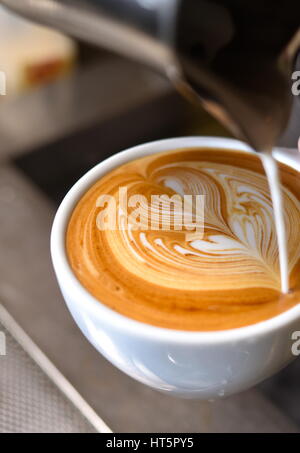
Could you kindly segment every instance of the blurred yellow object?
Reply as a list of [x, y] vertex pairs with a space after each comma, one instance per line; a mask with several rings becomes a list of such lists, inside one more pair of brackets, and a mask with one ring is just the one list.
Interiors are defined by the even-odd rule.
[[50, 29], [32, 24], [32, 23], [15, 16], [0, 8], [0, 69], [6, 78], [6, 96], [1, 96], [1, 100], [18, 94], [36, 86], [53, 81], [70, 71], [73, 66], [76, 56], [76, 43], [70, 38]]

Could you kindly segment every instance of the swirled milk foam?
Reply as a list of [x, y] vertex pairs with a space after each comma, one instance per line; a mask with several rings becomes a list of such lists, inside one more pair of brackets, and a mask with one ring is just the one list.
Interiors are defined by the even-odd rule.
[[222, 330], [250, 325], [278, 315], [298, 303], [300, 292], [300, 245], [299, 236], [300, 214], [300, 177], [295, 170], [280, 164], [282, 201], [288, 264], [286, 275], [288, 293], [282, 290], [282, 279], [272, 200], [263, 166], [258, 155], [219, 149], [192, 148], [176, 150], [144, 157], [121, 166], [106, 174], [84, 194], [71, 215], [66, 236], [66, 244], [69, 261], [74, 273], [85, 288], [102, 303], [123, 315], [148, 324], [173, 329], [197, 331]]

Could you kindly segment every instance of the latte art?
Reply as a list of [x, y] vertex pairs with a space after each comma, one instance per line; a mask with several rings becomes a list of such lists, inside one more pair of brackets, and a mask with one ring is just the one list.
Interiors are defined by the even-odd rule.
[[[300, 211], [298, 173], [282, 165], [283, 194], [287, 240], [289, 255], [290, 288], [294, 288], [294, 295], [281, 296], [280, 291], [280, 279], [278, 250], [273, 215], [273, 210], [267, 181], [257, 156], [231, 151], [194, 149], [176, 151], [148, 156], [121, 166], [99, 180], [83, 197], [73, 212], [68, 228], [66, 242], [69, 259], [75, 273], [83, 285], [99, 300], [113, 309], [129, 317], [154, 325], [183, 330], [214, 330], [238, 327], [272, 317], [295, 304], [299, 283], [300, 242], [297, 227], [300, 223]], [[148, 200], [154, 195], [205, 196], [204, 207], [204, 233], [200, 236], [186, 235], [186, 231], [151, 229], [151, 225], [136, 228], [129, 220], [128, 228], [108, 230], [98, 230], [97, 219], [102, 210], [96, 202], [101, 194], [108, 194], [116, 198], [120, 187], [126, 187], [129, 195], [142, 195]], [[117, 217], [123, 219], [124, 207], [117, 203]], [[162, 214], [164, 206], [157, 205], [156, 215]]]

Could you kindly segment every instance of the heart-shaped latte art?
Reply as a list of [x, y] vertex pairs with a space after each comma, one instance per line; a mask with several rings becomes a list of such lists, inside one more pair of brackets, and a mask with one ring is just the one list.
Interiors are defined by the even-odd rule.
[[[68, 230], [67, 245], [72, 267], [83, 284], [99, 299], [113, 308], [136, 319], [167, 327], [195, 329], [197, 324], [208, 330], [206, 319], [214, 329], [219, 317], [220, 326], [228, 317], [229, 327], [234, 327], [236, 323], [255, 322], [254, 306], [259, 317], [265, 318], [270, 316], [272, 305], [277, 314], [280, 288], [279, 261], [272, 206], [267, 181], [256, 158], [252, 156], [244, 163], [242, 153], [223, 153], [223, 162], [210, 159], [213, 151], [187, 150], [146, 157], [122, 166], [100, 180], [81, 200], [74, 213]], [[166, 206], [162, 204], [149, 205], [153, 195], [178, 196], [178, 205], [174, 206], [175, 213], [185, 195], [193, 196], [204, 195], [204, 232], [202, 237], [189, 238], [185, 230], [166, 229], [151, 229], [150, 220], [138, 227], [131, 220], [132, 206], [125, 209], [118, 197], [120, 187], [127, 188], [127, 198], [140, 195], [139, 214], [147, 213], [146, 218], [161, 219]], [[290, 273], [299, 265], [300, 242], [294, 226], [300, 224], [300, 201], [288, 187], [283, 187], [286, 227], [288, 242]], [[116, 217], [120, 225], [127, 214], [126, 228], [107, 229], [102, 231], [97, 228], [97, 217], [102, 210], [97, 204], [98, 196], [107, 193], [116, 200]], [[241, 321], [243, 313], [245, 321]]]

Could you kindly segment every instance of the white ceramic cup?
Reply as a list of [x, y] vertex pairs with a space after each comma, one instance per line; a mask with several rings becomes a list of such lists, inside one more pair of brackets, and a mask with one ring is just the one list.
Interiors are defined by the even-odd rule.
[[[54, 268], [61, 290], [69, 309], [80, 329], [95, 348], [117, 367], [132, 377], [158, 390], [190, 398], [212, 399], [242, 391], [269, 377], [291, 361], [294, 357], [292, 350], [293, 341], [292, 332], [300, 330], [300, 304], [273, 318], [250, 326], [223, 331], [205, 332], [180, 331], [156, 327], [133, 320], [115, 312], [94, 298], [78, 281], [69, 265], [66, 253], [65, 240], [66, 230], [70, 216], [76, 204], [87, 190], [100, 178], [113, 169], [129, 161], [154, 153], [182, 148], [205, 147], [239, 150], [251, 152], [248, 146], [236, 140], [206, 137], [185, 137], [158, 141], [137, 146], [119, 153], [98, 164], [86, 174], [72, 187], [59, 207], [53, 225], [51, 237], [51, 251]], [[296, 157], [287, 154], [281, 155], [277, 149], [277, 158], [300, 171], [300, 164]]]

